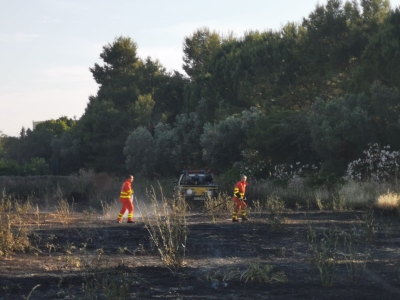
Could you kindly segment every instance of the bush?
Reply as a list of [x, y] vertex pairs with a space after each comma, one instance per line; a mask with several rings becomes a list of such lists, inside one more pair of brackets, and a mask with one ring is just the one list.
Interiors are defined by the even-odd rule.
[[389, 181], [395, 178], [397, 178], [399, 169], [400, 162], [400, 158], [399, 151], [395, 151], [389, 152], [390, 146], [386, 146], [382, 150], [379, 145], [375, 143], [376, 144], [369, 144], [369, 149], [363, 152], [366, 156], [364, 158], [360, 158], [349, 163], [346, 174], [345, 179], [350, 180], [366, 180], [371, 179], [375, 181]]
[[11, 222], [9, 214], [3, 222], [2, 215], [0, 215], [0, 257], [6, 257], [15, 252], [21, 251], [25, 251], [30, 246], [30, 242], [28, 236], [28, 232], [20, 228], [16, 230], [11, 230]]

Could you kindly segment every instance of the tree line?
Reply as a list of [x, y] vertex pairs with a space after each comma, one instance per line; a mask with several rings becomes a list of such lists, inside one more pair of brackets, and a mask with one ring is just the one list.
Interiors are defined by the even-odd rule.
[[208, 28], [200, 28], [183, 40], [183, 75], [177, 71], [167, 72], [160, 62], [151, 58], [142, 59], [137, 56], [137, 44], [129, 37], [116, 37], [114, 41], [104, 46], [100, 57], [103, 61], [103, 65], [95, 64], [90, 70], [99, 87], [96, 95], [91, 95], [84, 113], [79, 120], [63, 117], [41, 123], [33, 130], [23, 128], [19, 137], [0, 136], [0, 175], [53, 174], [71, 174], [82, 168], [118, 174], [129, 172], [149, 177], [173, 175], [185, 168], [207, 168], [218, 174], [234, 174], [241, 172], [260, 178], [272, 177], [278, 165], [307, 166], [314, 175], [327, 178], [343, 176], [349, 164], [360, 157], [370, 144], [375, 143], [396, 150], [400, 149], [399, 87], [400, 81], [400, 9], [391, 9], [389, 0], [373, 0], [349, 1], [329, 0], [326, 5], [317, 5], [313, 11], [299, 23], [288, 23], [279, 30], [249, 31], [241, 37], [221, 34]]

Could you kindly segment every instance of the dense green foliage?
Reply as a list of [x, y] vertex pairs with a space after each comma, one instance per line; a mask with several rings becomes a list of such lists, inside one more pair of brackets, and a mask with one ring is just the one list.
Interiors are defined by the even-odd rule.
[[391, 10], [387, 0], [373, 0], [349, 1], [329, 0], [326, 5], [318, 5], [300, 24], [288, 23], [278, 31], [248, 31], [243, 37], [223, 36], [207, 28], [201, 28], [183, 39], [183, 68], [187, 75], [176, 72], [166, 72], [161, 63], [150, 58], [140, 59], [137, 55], [137, 44], [130, 37], [118, 37], [111, 43], [104, 46], [100, 56], [104, 65], [95, 64], [90, 70], [99, 86], [98, 94], [90, 96], [84, 115], [78, 120], [69, 120], [64, 117], [39, 124], [34, 131], [22, 129], [20, 137], [7, 137], [0, 135], [0, 169], [3, 174], [30, 164], [37, 158], [45, 160], [52, 174], [68, 174], [83, 168], [119, 174], [127, 172], [143, 174], [147, 177], [172, 175], [184, 168], [206, 168], [220, 174], [240, 171], [259, 177], [271, 176], [276, 165], [289, 164], [322, 166], [319, 174], [342, 176], [350, 163], [360, 157], [371, 142], [382, 146], [391, 145], [392, 150], [400, 150], [399, 88], [400, 84], [400, 9]]

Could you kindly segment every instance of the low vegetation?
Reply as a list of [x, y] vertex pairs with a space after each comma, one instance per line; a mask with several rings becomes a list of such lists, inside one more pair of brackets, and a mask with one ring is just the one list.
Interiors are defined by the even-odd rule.
[[[308, 268], [308, 280], [319, 283], [321, 287], [335, 287], [336, 283], [351, 285], [357, 289], [370, 280], [371, 270], [378, 272], [382, 268], [393, 275], [393, 281], [398, 277], [398, 265], [390, 251], [398, 237], [400, 222], [395, 192], [378, 192], [389, 186], [395, 191], [397, 187], [395, 183], [386, 183], [371, 185], [379, 190], [370, 189], [364, 204], [359, 200], [356, 208], [344, 198], [344, 206], [339, 210], [329, 203], [341, 192], [345, 195], [353, 195], [353, 188], [364, 184], [349, 183], [332, 190], [317, 189], [314, 197], [308, 200], [314, 205], [308, 205], [305, 199], [297, 198], [297, 205], [291, 207], [284, 200], [290, 191], [278, 195], [278, 189], [270, 189], [267, 197], [249, 201], [250, 223], [234, 224], [230, 222], [233, 205], [229, 194], [221, 193], [219, 197], [208, 199], [204, 203], [204, 207], [188, 205], [182, 197], [164, 197], [161, 185], [155, 189], [150, 187], [147, 197], [136, 200], [136, 224], [130, 228], [115, 222], [120, 205], [114, 200], [107, 202], [100, 198], [97, 210], [88, 203], [78, 211], [73, 202], [53, 194], [54, 201], [46, 212], [41, 211], [44, 204], [32, 198], [22, 200], [3, 193], [0, 203], [0, 262], [3, 268], [14, 268], [13, 260], [22, 259], [23, 252], [33, 259], [26, 267], [50, 272], [63, 270], [69, 274], [76, 274], [79, 285], [72, 284], [70, 277], [60, 277], [54, 287], [54, 295], [60, 298], [77, 297], [81, 299], [94, 299], [100, 295], [105, 299], [130, 299], [142, 294], [137, 289], [139, 285], [151, 286], [164, 267], [169, 273], [168, 280], [188, 280], [192, 278], [205, 283], [210, 292], [235, 286], [235, 290], [242, 288], [263, 289], [266, 284], [290, 289]], [[31, 280], [31, 285], [24, 294], [25, 299], [37, 299], [38, 294], [45, 289], [42, 283]], [[16, 295], [16, 291], [9, 284], [4, 286], [2, 292], [6, 295]], [[383, 257], [393, 265], [377, 265], [375, 257]], [[375, 246], [375, 242], [384, 243], [390, 241], [385, 250]], [[43, 266], [34, 266], [34, 260], [43, 261]], [[219, 257], [220, 251], [229, 253], [227, 258]], [[323, 207], [318, 207], [316, 199], [322, 199]], [[218, 236], [220, 241], [209, 242]], [[331, 215], [333, 219], [320, 220]], [[158, 268], [155, 274], [151, 268]], [[145, 272], [153, 274], [148, 277]], [[222, 265], [217, 260], [224, 261]]]
[[149, 233], [151, 240], [154, 244], [162, 260], [168, 268], [169, 268], [174, 272], [185, 265], [184, 261], [186, 249], [187, 232], [188, 232], [186, 221], [187, 204], [184, 198], [178, 194], [171, 200], [163, 197], [161, 189], [161, 196], [158, 198], [153, 187], [149, 192], [146, 202], [141, 202], [138, 206], [141, 211], [141, 217]]

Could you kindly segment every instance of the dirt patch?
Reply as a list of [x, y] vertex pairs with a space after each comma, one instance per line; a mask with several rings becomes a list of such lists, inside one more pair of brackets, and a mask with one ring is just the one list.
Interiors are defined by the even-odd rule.
[[[318, 212], [292, 211], [284, 215], [285, 223], [273, 230], [266, 214], [261, 213], [250, 215], [251, 220], [247, 222], [232, 223], [228, 215], [214, 224], [207, 215], [190, 214], [187, 218], [189, 232], [186, 246], [185, 267], [173, 272], [163, 265], [143, 223], [137, 218], [135, 224], [118, 224], [113, 220], [103, 220], [99, 214], [75, 213], [69, 225], [63, 225], [50, 213], [40, 215], [26, 214], [21, 223], [13, 222], [16, 229], [22, 224], [31, 230], [30, 240], [34, 248], [25, 253], [18, 253], [0, 260], [0, 299], [122, 299], [345, 299], [395, 299], [400, 297], [400, 225], [398, 217], [376, 215], [374, 221], [373, 240], [365, 240], [364, 212]], [[333, 269], [334, 275], [332, 286], [322, 286], [321, 274], [316, 261], [316, 248], [323, 254], [323, 248], [318, 248], [315, 243], [322, 243], [333, 231], [336, 235], [337, 247], [332, 257], [335, 262]], [[285, 274], [287, 281], [272, 280], [268, 282], [260, 282], [248, 278], [247, 283], [242, 274], [251, 266], [271, 266], [273, 274]], [[352, 251], [345, 250], [349, 242], [344, 236], [352, 238]], [[315, 234], [314, 247], [310, 237], [310, 227]], [[351, 272], [351, 267], [359, 269]]]

